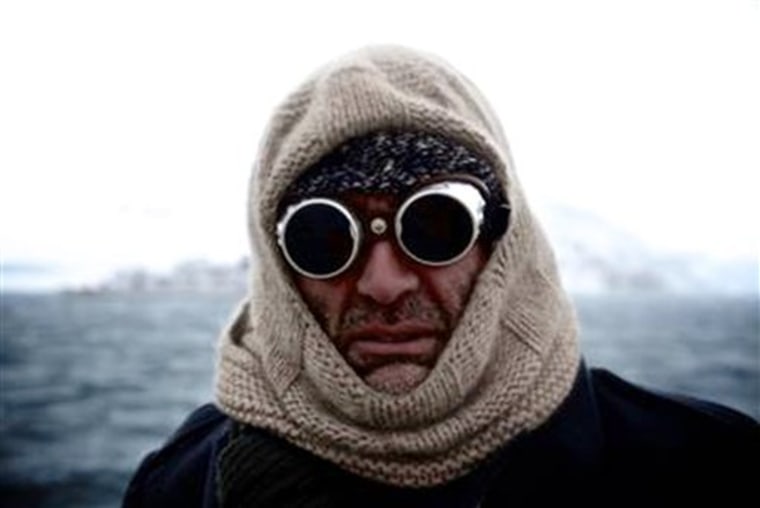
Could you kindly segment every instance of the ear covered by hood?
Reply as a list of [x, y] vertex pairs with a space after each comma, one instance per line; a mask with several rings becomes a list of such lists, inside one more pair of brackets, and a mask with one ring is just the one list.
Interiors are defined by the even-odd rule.
[[[285, 99], [272, 116], [255, 164], [250, 190], [249, 225], [254, 257], [250, 293], [221, 337], [217, 378], [217, 397], [220, 408], [234, 419], [272, 431], [295, 444], [360, 475], [396, 485], [429, 487], [467, 473], [477, 462], [519, 434], [543, 424], [570, 391], [579, 363], [575, 314], [561, 286], [551, 248], [524, 199], [500, 125], [482, 96], [463, 75], [436, 57], [393, 45], [360, 49], [322, 67]], [[289, 277], [274, 238], [278, 204], [295, 178], [348, 139], [384, 130], [434, 133], [462, 144], [491, 164], [511, 207], [510, 223], [475, 285], [468, 304], [447, 345], [427, 379], [410, 393], [393, 396], [368, 387], [344, 360], [309, 311]]]

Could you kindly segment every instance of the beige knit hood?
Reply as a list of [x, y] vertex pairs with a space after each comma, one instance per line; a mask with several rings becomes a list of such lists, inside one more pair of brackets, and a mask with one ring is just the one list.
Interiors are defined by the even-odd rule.
[[[507, 144], [497, 119], [475, 87], [454, 68], [434, 57], [398, 47], [368, 47], [328, 64], [313, 75], [279, 106], [270, 122], [259, 151], [251, 181], [249, 210], [253, 257], [250, 293], [221, 339], [217, 381], [218, 406], [232, 418], [268, 430], [358, 475], [397, 485], [421, 487], [443, 483], [469, 472], [479, 461], [521, 433], [534, 429], [547, 419], [569, 393], [579, 365], [574, 312], [560, 284], [553, 253], [526, 203], [512, 165]], [[461, 143], [492, 164], [512, 209], [509, 228], [494, 249], [473, 290], [467, 306], [446, 347], [427, 379], [408, 394], [392, 395], [373, 390], [349, 366], [313, 317], [290, 279], [275, 240], [276, 209], [289, 184], [313, 163], [348, 139], [380, 130], [431, 132]]]

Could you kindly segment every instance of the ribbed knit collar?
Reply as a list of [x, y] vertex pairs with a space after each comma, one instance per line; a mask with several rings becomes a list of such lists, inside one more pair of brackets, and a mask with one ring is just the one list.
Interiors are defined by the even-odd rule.
[[509, 501], [521, 506], [529, 499], [545, 499], [541, 491], [546, 489], [547, 473], [563, 483], [588, 497], [598, 489], [597, 481], [604, 468], [603, 436], [589, 371], [583, 365], [579, 370], [571, 392], [552, 416], [535, 431], [520, 436], [491, 455], [468, 474], [453, 481], [423, 489], [390, 486], [357, 477], [263, 430], [240, 424], [234, 425], [230, 437], [219, 457], [217, 483], [221, 505], [225, 507], [254, 506], [258, 508], [290, 506], [317, 507], [329, 506], [364, 507], [413, 506], [417, 508], [432, 507], [438, 508], [453, 507], [502, 506]]

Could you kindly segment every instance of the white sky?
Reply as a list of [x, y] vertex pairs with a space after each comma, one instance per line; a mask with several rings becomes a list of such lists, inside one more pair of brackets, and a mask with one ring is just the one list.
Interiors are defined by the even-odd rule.
[[751, 0], [523, 1], [313, 1], [309, 2], [79, 1], [4, 1], [0, 10], [0, 245], [4, 262], [44, 263], [93, 271], [138, 264], [163, 268], [185, 258], [235, 259], [247, 252], [245, 205], [248, 175], [261, 132], [273, 107], [315, 67], [345, 52], [368, 43], [399, 43], [438, 53], [464, 72], [482, 89], [502, 119], [520, 176], [530, 196], [542, 203], [559, 202], [591, 210], [657, 248], [727, 257], [758, 255], [758, 173], [760, 165], [760, 3]]

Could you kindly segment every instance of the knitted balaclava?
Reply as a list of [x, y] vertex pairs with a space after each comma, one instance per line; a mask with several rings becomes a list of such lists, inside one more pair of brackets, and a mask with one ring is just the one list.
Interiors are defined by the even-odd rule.
[[[250, 231], [254, 256], [250, 294], [222, 336], [217, 381], [218, 404], [232, 419], [271, 431], [294, 444], [361, 476], [397, 485], [421, 487], [439, 484], [463, 475], [493, 451], [545, 421], [565, 398], [573, 383], [579, 363], [574, 312], [560, 284], [553, 254], [520, 189], [500, 126], [481, 95], [468, 80], [445, 63], [433, 57], [397, 47], [369, 47], [346, 56], [319, 70], [280, 105], [270, 123], [254, 169], [250, 193]], [[376, 132], [428, 133], [453, 142], [487, 163], [490, 185], [495, 185], [511, 207], [510, 226], [496, 245], [472, 292], [465, 311], [430, 375], [410, 392], [399, 395], [378, 392], [367, 386], [344, 360], [306, 306], [292, 282], [275, 240], [276, 217], [286, 195], [308, 191], [314, 180], [298, 191], [298, 177], [351, 139], [367, 139]]]

